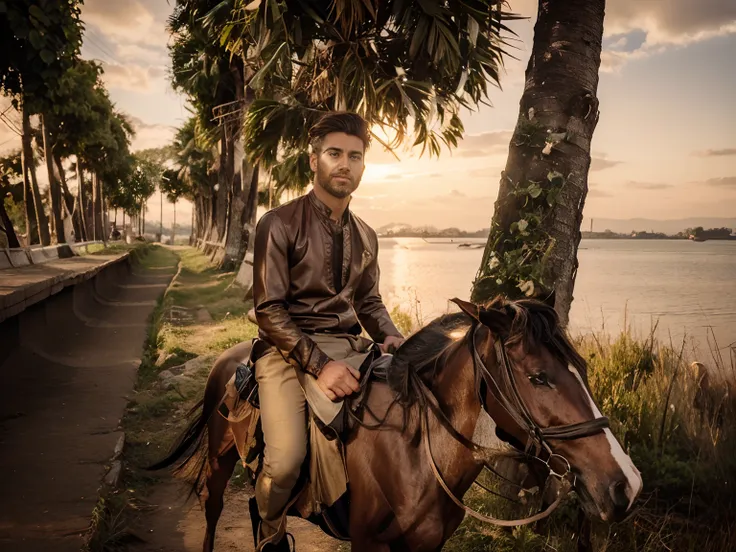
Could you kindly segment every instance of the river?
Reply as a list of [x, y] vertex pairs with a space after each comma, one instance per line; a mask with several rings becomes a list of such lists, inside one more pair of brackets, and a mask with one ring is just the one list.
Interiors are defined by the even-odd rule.
[[[711, 345], [716, 344], [728, 360], [728, 345], [736, 346], [736, 241], [710, 241], [699, 243], [683, 240], [582, 240], [579, 252], [579, 266], [570, 318], [570, 330], [574, 333], [604, 330], [615, 335], [627, 325], [639, 336], [646, 336], [658, 320], [657, 337], [678, 346], [685, 340], [690, 351], [709, 358]], [[380, 286], [385, 303], [391, 308], [397, 305], [426, 322], [451, 309], [448, 299], [455, 297], [467, 299], [482, 255], [482, 249], [457, 248], [459, 243], [483, 244], [485, 240], [471, 239], [451, 240], [411, 238], [381, 238], [379, 242]]]

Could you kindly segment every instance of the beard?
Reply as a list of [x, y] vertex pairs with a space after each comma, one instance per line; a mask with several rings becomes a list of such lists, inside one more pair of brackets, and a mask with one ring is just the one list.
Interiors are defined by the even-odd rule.
[[[358, 187], [360, 180], [356, 180], [350, 173], [337, 171], [332, 173], [320, 163], [317, 170], [317, 184], [335, 198], [342, 199], [351, 195]], [[345, 180], [338, 180], [337, 177], [347, 179]]]

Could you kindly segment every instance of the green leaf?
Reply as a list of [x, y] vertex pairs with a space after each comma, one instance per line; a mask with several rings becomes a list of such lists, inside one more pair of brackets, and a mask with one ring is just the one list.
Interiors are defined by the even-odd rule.
[[28, 39], [35, 50], [41, 50], [45, 42], [38, 31], [33, 28], [28, 35]]
[[471, 44], [475, 47], [476, 45], [480, 27], [477, 21], [474, 17], [470, 16], [468, 19], [468, 27], [467, 25], [469, 37]]
[[53, 63], [57, 58], [53, 52], [47, 49], [43, 49], [39, 54], [41, 58], [45, 63], [49, 65]]
[[542, 189], [538, 184], [534, 183], [529, 186], [528, 192], [531, 197], [536, 199], [542, 193]]
[[269, 72], [278, 58], [287, 46], [287, 42], [283, 42], [272, 56], [266, 63], [252, 78], [249, 83], [250, 87], [257, 90], [261, 88], [267, 73]]
[[409, 57], [412, 59], [416, 57], [421, 47], [426, 41], [431, 19], [427, 16], [422, 16], [413, 35], [410, 45], [409, 52]]
[[550, 171], [547, 176], [547, 178], [552, 185], [556, 187], [560, 187], [565, 184], [565, 179], [563, 175], [556, 171]]
[[50, 20], [41, 8], [35, 5], [29, 6], [29, 15], [41, 22], [44, 26], [49, 27], [51, 24]]

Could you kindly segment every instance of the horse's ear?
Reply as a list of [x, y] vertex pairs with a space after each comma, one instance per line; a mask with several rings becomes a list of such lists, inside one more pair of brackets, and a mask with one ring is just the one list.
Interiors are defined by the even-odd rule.
[[556, 297], [554, 289], [547, 293], [547, 294], [540, 297], [539, 298], [539, 299], [550, 307], [555, 309], [555, 301]]
[[472, 303], [462, 300], [458, 298], [454, 298], [450, 300], [450, 301], [456, 304], [461, 310], [467, 314], [476, 321], [480, 322], [480, 307]]

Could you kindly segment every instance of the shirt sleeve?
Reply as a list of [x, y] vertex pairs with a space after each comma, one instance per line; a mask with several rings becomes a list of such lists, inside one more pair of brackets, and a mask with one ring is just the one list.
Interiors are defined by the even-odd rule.
[[331, 360], [296, 324], [289, 315], [287, 297], [290, 285], [289, 254], [289, 240], [284, 223], [277, 214], [271, 212], [265, 214], [258, 223], [255, 234], [253, 290], [255, 313], [259, 328], [271, 343], [283, 351], [305, 371], [318, 376], [322, 368]]

